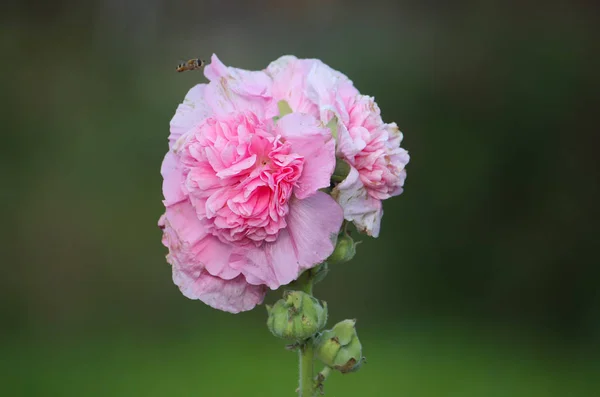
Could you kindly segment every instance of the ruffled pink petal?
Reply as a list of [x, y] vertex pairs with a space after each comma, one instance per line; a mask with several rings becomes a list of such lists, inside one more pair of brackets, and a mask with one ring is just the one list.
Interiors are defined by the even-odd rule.
[[296, 279], [300, 272], [321, 263], [333, 252], [338, 234], [343, 220], [343, 213], [341, 207], [328, 195], [321, 191], [303, 200], [291, 200], [290, 205], [290, 212], [287, 219], [288, 227], [280, 232], [277, 241], [252, 249], [246, 254], [250, 263], [241, 270], [249, 281], [255, 283], [259, 282], [268, 285], [271, 289], [275, 289]]
[[358, 91], [354, 88], [351, 80], [341, 73], [333, 69], [319, 61], [314, 63], [306, 79], [306, 94], [309, 99], [318, 106], [321, 121], [328, 122], [334, 114], [346, 125], [349, 120], [348, 111], [345, 102], [349, 99], [341, 96], [349, 96], [353, 93]]
[[185, 180], [181, 166], [175, 154], [169, 151], [164, 158], [161, 168], [161, 174], [163, 177], [163, 192], [164, 198], [163, 202], [165, 206], [173, 205], [186, 199], [187, 197], [184, 184]]
[[182, 103], [178, 107], [175, 114], [170, 123], [169, 147], [172, 148], [174, 143], [178, 139], [191, 128], [213, 114], [205, 99], [206, 84], [198, 84], [190, 89]]
[[227, 168], [221, 170], [215, 174], [219, 178], [225, 178], [231, 176], [236, 175], [244, 171], [249, 169], [255, 165], [257, 156], [256, 155], [252, 155], [238, 162], [233, 164]]
[[352, 167], [350, 172], [344, 181], [336, 186], [331, 194], [344, 209], [344, 215], [345, 219], [354, 223], [359, 230], [373, 237], [378, 237], [380, 229], [380, 225], [383, 212], [381, 201], [370, 196], [360, 179], [358, 171]]
[[204, 193], [203, 196], [209, 196], [211, 192], [222, 187], [224, 183], [221, 179], [216, 176], [213, 168], [209, 166], [209, 164], [204, 163], [194, 167], [190, 167], [187, 179], [183, 182], [186, 183], [186, 189], [197, 192], [200, 191]]
[[295, 196], [300, 199], [306, 198], [321, 189], [330, 185], [330, 179], [335, 167], [335, 142], [329, 129], [323, 128], [321, 123], [314, 117], [307, 114], [293, 113], [285, 116], [277, 122], [276, 132], [291, 144], [293, 152], [302, 156], [306, 159], [301, 176], [297, 181], [298, 185], [294, 190]]
[[266, 291], [265, 286], [255, 285], [248, 284], [242, 275], [231, 280], [224, 280], [201, 271], [193, 272], [183, 271], [174, 266], [173, 269], [173, 281], [180, 289], [183, 295], [190, 299], [197, 299], [214, 308], [233, 313], [237, 313], [250, 310], [263, 301]]
[[365, 148], [367, 144], [363, 138], [363, 134], [359, 133], [366, 129], [360, 127], [356, 127], [350, 132], [342, 122], [338, 122], [337, 154], [346, 159], [352, 162], [355, 156]]

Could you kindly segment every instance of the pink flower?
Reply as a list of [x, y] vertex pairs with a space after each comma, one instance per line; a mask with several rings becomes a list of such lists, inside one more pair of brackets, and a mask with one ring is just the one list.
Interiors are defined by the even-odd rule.
[[353, 221], [359, 229], [375, 237], [379, 235], [381, 219], [383, 215], [382, 200], [401, 194], [406, 176], [405, 167], [410, 159], [407, 151], [399, 146], [402, 140], [402, 134], [395, 123], [384, 124], [380, 116], [380, 110], [372, 97], [356, 95], [348, 104], [349, 121], [339, 129], [338, 146], [338, 154], [351, 165], [351, 171], [347, 178], [335, 188], [333, 194], [344, 209], [346, 218]]
[[329, 123], [333, 117], [337, 117], [337, 155], [349, 163], [352, 169], [346, 179], [335, 187], [332, 194], [343, 208], [345, 219], [354, 222], [358, 229], [374, 237], [378, 236], [383, 213], [382, 200], [401, 194], [406, 174], [405, 167], [409, 160], [408, 152], [401, 148], [402, 135], [395, 123], [387, 124], [382, 121], [379, 109], [372, 97], [361, 95], [346, 76], [317, 60], [309, 59], [298, 59], [292, 56], [284, 56], [269, 65], [265, 72], [273, 79], [272, 93], [274, 102], [286, 99], [293, 111], [302, 111], [313, 115], [325, 123]]
[[318, 190], [329, 186], [335, 163], [335, 143], [329, 130], [312, 115], [297, 113], [287, 114], [275, 123], [272, 119], [272, 81], [266, 73], [248, 71], [225, 67], [213, 54], [212, 63], [204, 69], [210, 84], [201, 84], [191, 89], [171, 121], [170, 150], [165, 157], [161, 171], [164, 178], [163, 191], [166, 211], [158, 223], [163, 229], [163, 243], [170, 249], [167, 258], [173, 269], [173, 279], [185, 296], [202, 301], [215, 308], [231, 312], [249, 310], [262, 301], [267, 288], [275, 289], [296, 279], [300, 272], [322, 262], [332, 253], [343, 218], [342, 210], [335, 200]]

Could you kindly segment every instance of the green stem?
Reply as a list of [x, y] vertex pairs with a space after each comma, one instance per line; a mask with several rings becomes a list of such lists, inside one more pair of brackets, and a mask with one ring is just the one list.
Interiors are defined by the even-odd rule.
[[311, 338], [303, 345], [298, 349], [299, 353], [299, 397], [313, 397], [315, 392], [313, 378], [314, 356], [313, 342]]
[[298, 290], [306, 293], [312, 296], [313, 294], [313, 269], [310, 269], [303, 272], [298, 279], [293, 282], [289, 286], [291, 290]]
[[[314, 358], [313, 337], [304, 342], [298, 349], [299, 359], [299, 397], [315, 397], [315, 392], [313, 376], [314, 370]], [[313, 284], [313, 273], [311, 269], [304, 272], [296, 282], [296, 287], [306, 293], [312, 296]]]
[[301, 290], [307, 294], [312, 296], [313, 294], [313, 286], [312, 279], [309, 283], [302, 285], [302, 289]]

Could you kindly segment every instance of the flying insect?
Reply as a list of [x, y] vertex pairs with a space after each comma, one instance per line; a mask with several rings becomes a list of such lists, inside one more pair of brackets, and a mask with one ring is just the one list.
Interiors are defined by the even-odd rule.
[[205, 66], [206, 62], [198, 58], [194, 58], [196, 59], [191, 59], [178, 65], [176, 69], [177, 72], [181, 72], [200, 69]]

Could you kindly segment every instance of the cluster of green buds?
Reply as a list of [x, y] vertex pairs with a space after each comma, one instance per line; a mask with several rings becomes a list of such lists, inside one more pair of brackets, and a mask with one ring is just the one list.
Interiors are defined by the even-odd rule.
[[286, 291], [281, 299], [272, 306], [267, 305], [268, 316], [267, 325], [272, 334], [280, 338], [291, 341], [300, 342], [312, 337], [324, 327], [327, 321], [327, 306], [326, 302], [321, 303], [315, 298], [308, 294], [301, 291]]
[[365, 360], [362, 354], [362, 346], [358, 338], [355, 326], [357, 320], [345, 320], [336, 324], [331, 330], [327, 330], [321, 333], [315, 340], [315, 355], [327, 366], [343, 373], [356, 372]]
[[[366, 360], [362, 355], [362, 347], [355, 328], [356, 320], [345, 320], [338, 323], [331, 329], [324, 330], [328, 315], [326, 302], [321, 302], [312, 296], [313, 286], [323, 280], [330, 270], [330, 265], [337, 265], [350, 261], [356, 255], [356, 246], [360, 243], [353, 240], [348, 231], [348, 224], [345, 220], [337, 238], [336, 245], [331, 255], [319, 265], [305, 271], [294, 281], [287, 285], [283, 297], [272, 306], [267, 305], [268, 316], [267, 325], [273, 335], [291, 342], [285, 348], [297, 351], [300, 357], [299, 384], [297, 391], [301, 397], [314, 396], [319, 390], [323, 395], [325, 379], [336, 370], [344, 374], [357, 371]], [[344, 181], [351, 169], [350, 165], [338, 158], [329, 189]], [[321, 371], [314, 377], [314, 359], [321, 361], [324, 365]], [[281, 117], [289, 111], [289, 105], [282, 101], [278, 104]], [[336, 131], [336, 120], [332, 120], [328, 125], [334, 135]]]

